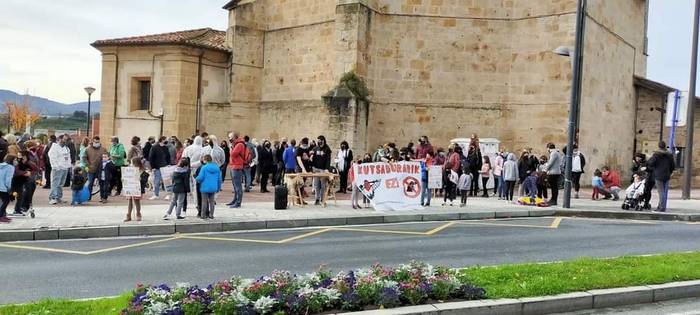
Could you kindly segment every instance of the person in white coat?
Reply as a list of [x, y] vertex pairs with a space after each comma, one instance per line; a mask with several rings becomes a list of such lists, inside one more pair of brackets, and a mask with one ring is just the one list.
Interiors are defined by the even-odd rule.
[[[195, 200], [196, 207], [198, 212], [198, 218], [201, 214], [201, 209], [200, 205], [201, 195], [199, 184], [194, 180], [195, 174], [198, 174], [198, 170], [202, 165], [201, 161], [204, 154], [203, 141], [204, 139], [200, 136], [196, 136], [193, 141], [193, 143], [184, 149], [182, 157], [184, 158], [188, 158], [190, 162], [191, 176], [190, 183], [191, 181], [191, 187], [196, 187]], [[187, 207], [185, 203], [184, 209], [186, 210]]]
[[63, 197], [62, 187], [66, 180], [68, 173], [72, 167], [70, 153], [69, 149], [66, 145], [66, 135], [62, 135], [58, 137], [57, 145], [52, 145], [48, 153], [49, 161], [51, 168], [51, 188], [49, 196], [49, 203], [52, 204], [63, 203], [62, 197]]

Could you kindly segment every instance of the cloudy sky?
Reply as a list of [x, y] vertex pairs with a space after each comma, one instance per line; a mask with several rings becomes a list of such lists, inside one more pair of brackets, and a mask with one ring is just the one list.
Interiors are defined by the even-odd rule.
[[[221, 8], [226, 0], [131, 0], [109, 1], [61, 0], [44, 1], [34, 0], [0, 0], [0, 89], [7, 89], [22, 93], [26, 91], [32, 94], [67, 103], [79, 102], [86, 99], [83, 87], [90, 85], [100, 89], [100, 53], [88, 45], [95, 40], [205, 27], [225, 30], [227, 21], [226, 12]], [[674, 87], [687, 90], [689, 73], [693, 0], [651, 0], [649, 39], [648, 77]], [[630, 0], [606, 0], [611, 1], [634, 1]]]

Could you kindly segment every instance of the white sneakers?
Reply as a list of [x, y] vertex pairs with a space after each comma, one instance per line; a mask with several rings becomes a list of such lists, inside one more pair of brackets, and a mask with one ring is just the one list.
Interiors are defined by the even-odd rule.
[[149, 198], [147, 199], [151, 200], [155, 200], [159, 199], [159, 196], [154, 195]]
[[51, 199], [49, 202], [50, 205], [54, 205], [58, 203], [59, 202], [55, 199]]
[[167, 201], [170, 200], [170, 195], [169, 194], [165, 196], [164, 199], [165, 200]]

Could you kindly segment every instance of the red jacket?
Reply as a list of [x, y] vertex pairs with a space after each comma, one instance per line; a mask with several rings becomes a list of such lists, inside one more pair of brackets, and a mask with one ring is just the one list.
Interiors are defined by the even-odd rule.
[[246, 146], [244, 141], [241, 137], [234, 140], [233, 148], [230, 152], [230, 162], [229, 164], [233, 170], [241, 170], [244, 168], [245, 162]]
[[610, 170], [607, 174], [603, 174], [602, 178], [605, 188], [608, 189], [611, 187], [615, 186], [617, 187], [621, 187], [620, 176], [617, 172]]

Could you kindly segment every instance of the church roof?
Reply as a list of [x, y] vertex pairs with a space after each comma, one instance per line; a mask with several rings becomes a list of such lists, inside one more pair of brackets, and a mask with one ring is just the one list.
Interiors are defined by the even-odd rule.
[[182, 45], [194, 47], [211, 49], [228, 52], [229, 51], [225, 44], [226, 32], [207, 28], [195, 29], [175, 32], [147, 35], [121, 38], [100, 40], [95, 41], [91, 45], [97, 48], [107, 46], [130, 46], [153, 45]]
[[229, 0], [223, 7], [223, 9], [227, 10], [231, 10], [232, 9], [237, 5], [240, 0]]

